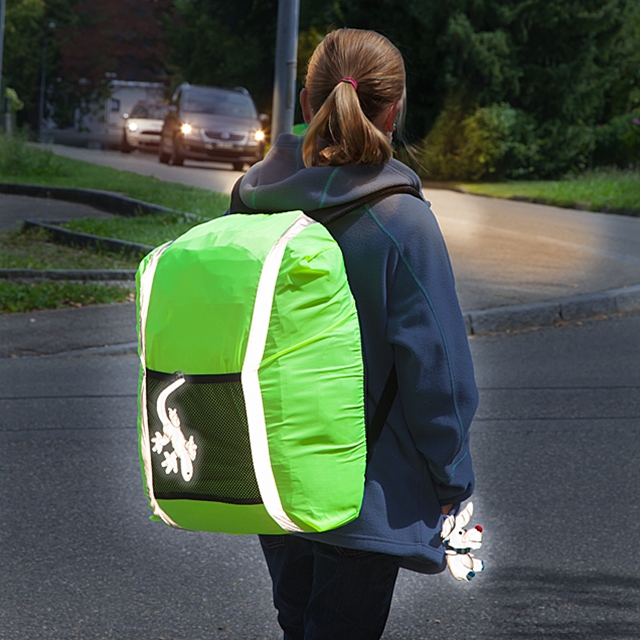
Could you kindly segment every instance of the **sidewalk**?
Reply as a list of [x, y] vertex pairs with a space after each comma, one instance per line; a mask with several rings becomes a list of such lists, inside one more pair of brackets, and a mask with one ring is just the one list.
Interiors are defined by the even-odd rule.
[[[611, 215], [571, 211], [536, 205], [430, 190], [425, 195], [431, 200], [448, 245], [457, 281], [458, 292], [469, 334], [479, 334], [552, 324], [600, 315], [631, 311], [640, 308], [640, 219]], [[48, 355], [95, 349], [99, 352], [136, 352], [135, 303], [124, 304], [0, 315], [0, 358]], [[0, 229], [13, 227], [26, 218], [54, 221], [72, 217], [105, 216], [109, 214], [85, 205], [38, 198], [0, 194]]]

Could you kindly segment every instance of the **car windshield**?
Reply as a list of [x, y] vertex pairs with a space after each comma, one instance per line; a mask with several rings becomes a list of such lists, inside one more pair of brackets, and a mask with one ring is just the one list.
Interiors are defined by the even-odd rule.
[[213, 89], [191, 88], [188, 92], [186, 97], [185, 108], [186, 112], [239, 117], [256, 118], [257, 116], [254, 104], [250, 98], [244, 94], [231, 91], [224, 91]]
[[130, 116], [132, 118], [148, 119], [163, 120], [167, 112], [167, 105], [157, 104], [136, 104], [133, 109]]

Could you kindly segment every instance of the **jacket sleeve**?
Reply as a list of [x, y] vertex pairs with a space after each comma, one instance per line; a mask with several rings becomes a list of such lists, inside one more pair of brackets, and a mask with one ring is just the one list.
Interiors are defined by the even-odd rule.
[[473, 491], [474, 480], [469, 447], [469, 428], [477, 406], [478, 398], [469, 346], [463, 319], [456, 293], [453, 273], [442, 234], [430, 209], [423, 203], [415, 203], [396, 224], [392, 221], [383, 229], [392, 244], [389, 256], [387, 300], [388, 310], [387, 338], [393, 347], [398, 379], [398, 390], [404, 415], [416, 446], [426, 460], [440, 504], [458, 503], [469, 497]]

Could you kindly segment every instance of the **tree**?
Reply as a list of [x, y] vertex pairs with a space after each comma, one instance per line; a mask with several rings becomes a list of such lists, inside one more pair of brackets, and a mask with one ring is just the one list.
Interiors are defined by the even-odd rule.
[[[176, 0], [171, 18], [167, 22], [168, 40], [173, 44], [169, 62], [171, 84], [175, 86], [183, 81], [225, 87], [244, 86], [249, 90], [261, 111], [270, 112], [272, 99], [277, 22], [278, 0], [237, 0], [225, 3], [213, 3], [206, 0]], [[331, 0], [300, 0], [298, 79], [302, 84], [308, 59], [317, 45], [329, 30], [340, 23], [340, 6]]]
[[166, 24], [169, 41], [173, 44], [169, 62], [172, 86], [184, 81], [199, 84], [226, 87], [242, 86], [248, 89], [262, 111], [270, 110], [273, 81], [277, 11], [277, 0], [235, 0], [231, 2], [210, 2], [206, 0], [178, 0], [174, 3], [173, 14]]
[[[639, 44], [637, 27], [631, 27], [640, 12], [637, 0], [450, 0], [444, 3], [433, 0], [344, 0], [338, 3], [343, 25], [379, 29], [401, 49], [407, 63], [410, 125], [417, 137], [422, 137], [435, 126], [442, 130], [460, 132], [472, 122], [499, 123], [500, 139], [491, 141], [491, 149], [521, 148], [524, 144], [536, 144], [536, 153], [511, 155], [528, 159], [521, 175], [557, 175], [571, 168], [580, 168], [590, 162], [596, 128], [612, 117], [633, 94], [624, 83], [631, 79], [635, 90]], [[510, 148], [501, 138], [510, 131], [522, 136]], [[441, 145], [446, 140], [454, 161], [459, 150], [451, 151], [452, 138], [437, 134]], [[533, 143], [530, 138], [532, 123], [538, 135]], [[465, 141], [459, 133], [459, 148], [465, 147]], [[440, 151], [432, 146], [430, 151], [436, 154]], [[433, 146], [434, 136], [426, 142]]]
[[161, 22], [173, 3], [172, 0], [103, 0], [96, 2], [89, 0], [7, 0], [5, 58], [6, 83], [15, 89], [26, 105], [21, 115], [21, 122], [37, 130], [40, 93], [40, 83], [43, 51], [46, 44], [47, 103], [55, 103], [55, 116], [60, 124], [70, 124], [74, 109], [97, 94], [108, 92], [109, 79], [113, 77], [134, 80], [157, 80], [165, 77], [164, 61], [167, 53]]
[[536, 144], [540, 149], [536, 162], [516, 169], [521, 173], [545, 177], [557, 175], [569, 169], [579, 169], [588, 166], [594, 144], [594, 128], [606, 118], [609, 93], [618, 75], [617, 56], [627, 13], [633, 3], [626, 0], [572, 0], [560, 2], [541, 0], [512, 0], [508, 2], [459, 0], [451, 16], [442, 43], [451, 53], [446, 63], [447, 85], [464, 107], [462, 115], [465, 119], [479, 109], [502, 102], [534, 119], [538, 132]]
[[[449, 152], [449, 166], [477, 167], [478, 161], [491, 175], [552, 176], [596, 162], [633, 163], [638, 129], [632, 121], [640, 115], [640, 3], [636, 0], [370, 0], [301, 0], [298, 78], [303, 83], [307, 59], [327, 31], [343, 26], [378, 30], [398, 46], [406, 61], [408, 96], [407, 134], [410, 142], [426, 141], [432, 157]], [[262, 112], [271, 108], [278, 0], [235, 0], [229, 3], [192, 0], [8, 0], [5, 56], [6, 84], [14, 88], [25, 104], [22, 118], [36, 124], [43, 43], [47, 43], [48, 100], [56, 102], [56, 112], [63, 121], [80, 104], [96, 93], [108, 91], [108, 79], [162, 80], [172, 89], [181, 81], [227, 87], [248, 87]]]
[[165, 59], [168, 53], [162, 23], [172, 4], [171, 0], [103, 0], [96, 2], [89, 0], [73, 0], [73, 18], [67, 25], [56, 32], [56, 43], [59, 49], [58, 71], [60, 80], [56, 97], [56, 112], [59, 120], [68, 123], [72, 114], [78, 107], [85, 113], [96, 100], [109, 94], [111, 80], [161, 81], [166, 79]]
[[164, 61], [168, 53], [161, 25], [164, 16], [171, 6], [171, 0], [103, 0], [96, 2], [89, 0], [77, 0], [74, 4], [74, 19], [62, 29], [57, 30], [56, 40], [60, 48], [60, 71], [69, 82], [81, 81], [95, 87], [103, 85], [105, 77], [116, 77], [123, 80], [157, 80], [165, 75]]

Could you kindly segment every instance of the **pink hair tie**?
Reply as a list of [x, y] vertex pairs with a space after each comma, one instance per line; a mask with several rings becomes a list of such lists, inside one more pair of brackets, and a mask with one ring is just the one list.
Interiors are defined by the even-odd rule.
[[358, 84], [352, 77], [344, 77], [337, 83], [339, 84], [343, 82], [350, 83], [357, 92]]

